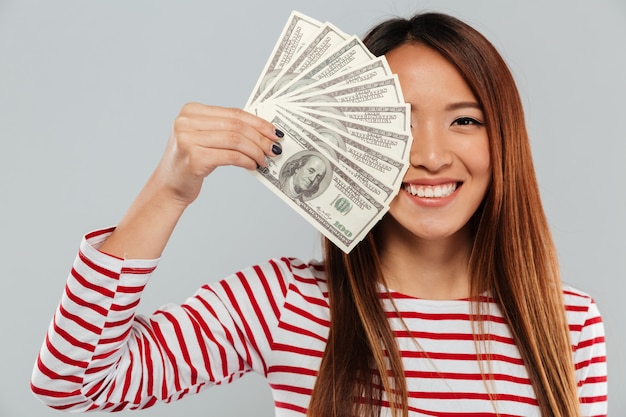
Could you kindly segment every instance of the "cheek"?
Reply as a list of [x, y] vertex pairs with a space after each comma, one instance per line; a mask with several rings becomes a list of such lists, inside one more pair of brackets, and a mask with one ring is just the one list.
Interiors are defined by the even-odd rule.
[[488, 139], [485, 138], [478, 143], [474, 143], [473, 146], [469, 146], [463, 150], [465, 164], [474, 177], [486, 178], [489, 182], [491, 178], [491, 160]]
[[488, 154], [485, 156], [480, 157], [477, 155], [474, 159], [472, 169], [471, 167], [473, 181], [475, 182], [478, 191], [481, 195], [480, 199], [481, 201], [485, 198], [492, 181], [492, 171], [490, 159]]
[[491, 163], [488, 155], [484, 157], [476, 157], [473, 162], [473, 170], [476, 176], [483, 178], [490, 183], [491, 177]]

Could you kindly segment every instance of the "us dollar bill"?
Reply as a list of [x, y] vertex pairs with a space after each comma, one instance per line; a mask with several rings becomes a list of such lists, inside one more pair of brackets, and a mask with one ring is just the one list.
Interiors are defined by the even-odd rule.
[[293, 128], [278, 116], [269, 120], [286, 134], [282, 141], [283, 153], [279, 156], [268, 159], [266, 167], [260, 168], [252, 172], [258, 179], [343, 251], [349, 253], [363, 238], [388, 210], [388, 206], [381, 202], [352, 178], [350, 174], [344, 171], [334, 159], [329, 157], [327, 152], [313, 143], [303, 139], [295, 140], [291, 137], [297, 137]]
[[348, 119], [376, 128], [401, 132], [410, 132], [410, 105], [406, 104], [388, 105], [384, 106], [376, 105], [361, 105], [330, 103], [299, 103], [299, 105], [289, 107], [312, 117], [323, 118], [331, 117], [341, 121]]
[[295, 55], [297, 55], [311, 40], [323, 25], [322, 23], [294, 10], [289, 17], [269, 58], [244, 108], [249, 108], [265, 90], [270, 85], [275, 81], [277, 76], [283, 68], [289, 65]]
[[324, 23], [317, 31], [313, 38], [309, 40], [308, 44], [298, 52], [287, 66], [283, 67], [274, 80], [259, 97], [256, 101], [259, 102], [266, 101], [278, 91], [288, 84], [302, 72], [317, 62], [329, 52], [339, 45], [343, 43], [349, 36], [330, 23]]
[[370, 126], [350, 120], [336, 120], [331, 123], [328, 121], [321, 122], [318, 118], [314, 119], [299, 112], [295, 108], [278, 104], [278, 107], [282, 109], [301, 123], [310, 125], [315, 122], [318, 129], [321, 126], [342, 136], [346, 141], [349, 140], [360, 145], [372, 153], [383, 155], [391, 159], [398, 161], [408, 161], [408, 155], [412, 142], [412, 136], [407, 132], [400, 132], [378, 128]]
[[286, 110], [279, 107], [276, 112], [287, 120], [293, 121], [294, 126], [302, 132], [310, 140], [319, 146], [334, 150], [335, 154], [341, 155], [350, 161], [350, 172], [357, 175], [361, 178], [370, 178], [369, 183], [375, 184], [380, 191], [375, 194], [384, 197], [384, 202], [389, 203], [399, 190], [403, 177], [408, 165], [405, 161], [396, 159], [376, 151], [358, 141], [345, 131], [334, 126], [322, 119], [309, 118], [292, 110]]
[[312, 83], [302, 83], [302, 88], [296, 89], [294, 85], [290, 85], [283, 92], [275, 94], [282, 99], [298, 94], [307, 94], [327, 89], [350, 85], [367, 81], [378, 81], [389, 77], [392, 73], [388, 65], [385, 57], [379, 57], [359, 63], [353, 67], [349, 61], [353, 56], [342, 60], [336, 65], [330, 62], [325, 62], [328, 68], [339, 73], [321, 72], [315, 79], [316, 81]]
[[391, 104], [404, 103], [404, 100], [397, 76], [394, 74], [384, 80], [371, 82], [365, 82], [347, 86], [342, 86], [314, 92], [307, 94], [300, 94], [282, 99], [281, 98], [274, 100], [282, 104], [286, 102], [301, 103], [324, 102], [333, 102], [359, 104], [363, 103], [372, 104]]
[[290, 139], [300, 142], [313, 142], [315, 145], [326, 153], [328, 157], [336, 161], [340, 167], [375, 198], [379, 201], [388, 205], [400, 189], [392, 185], [386, 184], [357, 162], [352, 157], [348, 152], [327, 139], [323, 134], [308, 130], [302, 126], [297, 124], [289, 117], [281, 112], [278, 108], [276, 113], [283, 123], [287, 130]]
[[[284, 85], [281, 89], [277, 89], [268, 99], [274, 99], [288, 93], [301, 90], [306, 86], [320, 80], [335, 79], [336, 75], [342, 72], [347, 71], [376, 59], [358, 37], [352, 36], [334, 50], [330, 52], [321, 59], [314, 65], [301, 71], [292, 81]], [[387, 60], [379, 59], [378, 62], [381, 68], [385, 67], [381, 62]]]
[[393, 198], [398, 192], [398, 188], [393, 188], [379, 180], [376, 176], [365, 170], [351, 159], [346, 153], [332, 144], [325, 141], [323, 136], [318, 136], [313, 133], [303, 130], [301, 126], [297, 126], [288, 116], [281, 114], [279, 110], [277, 114], [286, 129], [285, 133], [293, 140], [303, 143], [308, 142], [313, 142], [319, 148], [326, 153], [326, 155], [336, 161], [343, 170], [348, 174], [377, 200], [385, 204], [389, 204]]

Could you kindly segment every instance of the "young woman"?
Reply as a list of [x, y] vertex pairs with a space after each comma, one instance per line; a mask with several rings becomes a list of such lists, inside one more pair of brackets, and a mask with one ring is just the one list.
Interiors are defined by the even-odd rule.
[[204, 286], [182, 305], [169, 305], [147, 317], [134, 312], [140, 295], [180, 216], [199, 194], [204, 178], [219, 166], [233, 165], [252, 170], [280, 152], [281, 132], [263, 120], [239, 110], [190, 103], [181, 110], [162, 161], [115, 230], [99, 230], [86, 235], [34, 369], [31, 388], [44, 401], [56, 409], [76, 411], [138, 409], [233, 380], [252, 370], [266, 376], [273, 392], [277, 416], [561, 416], [601, 416], [606, 414], [606, 365], [602, 320], [591, 297], [560, 282], [556, 254], [540, 201], [519, 97], [510, 71], [492, 45], [479, 33], [453, 17], [431, 13], [381, 23], [363, 40], [375, 55], [384, 55], [399, 79], [411, 112], [413, 142], [408, 173], [388, 214], [348, 256], [326, 241], [324, 262], [307, 264], [295, 259], [281, 258], [241, 271], [217, 283]]

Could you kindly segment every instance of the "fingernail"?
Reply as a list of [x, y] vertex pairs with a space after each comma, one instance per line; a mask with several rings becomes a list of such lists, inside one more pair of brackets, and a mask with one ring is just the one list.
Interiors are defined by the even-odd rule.
[[279, 138], [283, 138], [284, 136], [284, 132], [280, 131], [282, 130], [276, 129], [275, 130], [275, 135]]
[[276, 155], [280, 155], [282, 152], [282, 146], [279, 144], [281, 143], [274, 143], [271, 148], [272, 152]]

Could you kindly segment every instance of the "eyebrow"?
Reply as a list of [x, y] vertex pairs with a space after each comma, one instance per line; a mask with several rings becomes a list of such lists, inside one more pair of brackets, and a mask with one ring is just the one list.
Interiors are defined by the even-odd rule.
[[447, 110], [456, 110], [466, 108], [473, 108], [483, 111], [482, 106], [478, 103], [474, 101], [465, 101], [461, 102], [457, 102], [449, 104], [444, 108]]

